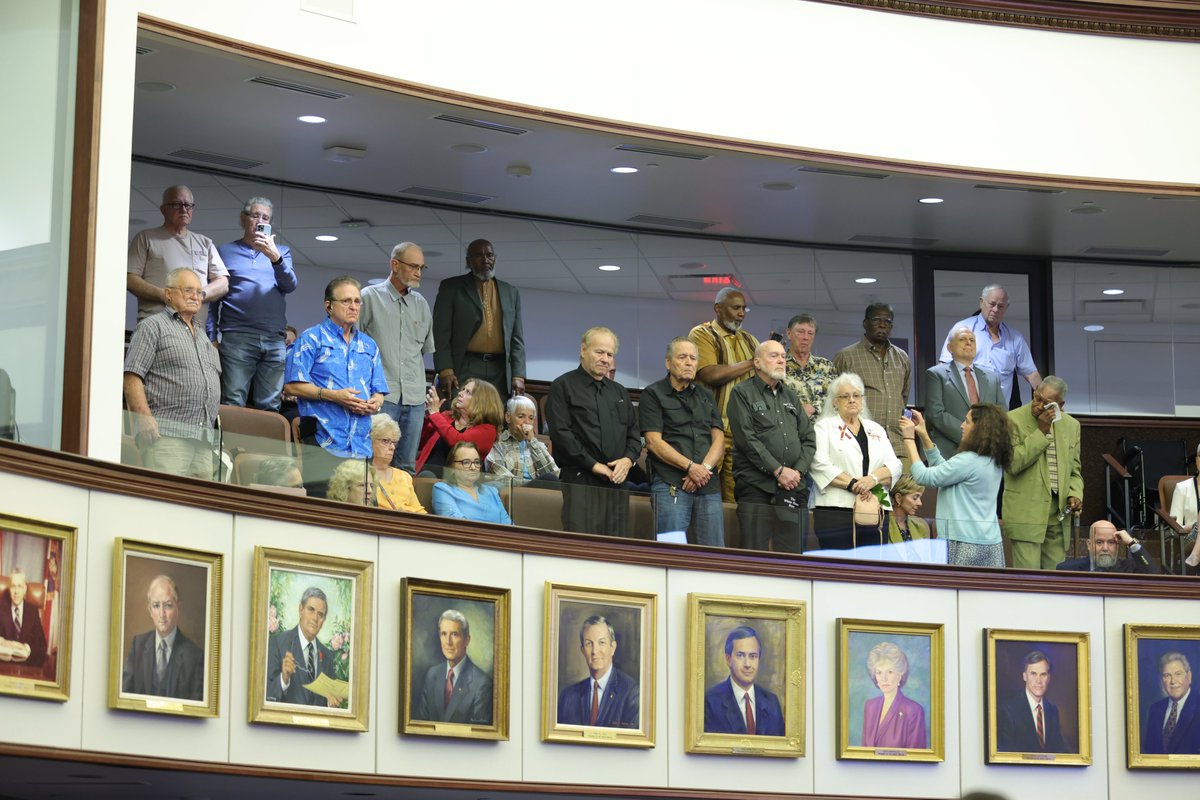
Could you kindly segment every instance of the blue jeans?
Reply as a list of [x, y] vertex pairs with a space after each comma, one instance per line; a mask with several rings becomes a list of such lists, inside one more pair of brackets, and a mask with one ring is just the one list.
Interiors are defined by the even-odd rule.
[[221, 364], [222, 404], [246, 407], [279, 412], [283, 384], [286, 349], [284, 340], [280, 335], [245, 332], [228, 332], [222, 334], [219, 351]]
[[401, 436], [393, 455], [392, 466], [403, 469], [411, 474], [415, 472], [415, 462], [419, 447], [419, 443], [425, 412], [424, 404], [408, 405], [385, 401], [380, 411], [395, 420], [400, 428]]
[[723, 522], [723, 509], [720, 491], [701, 494], [691, 494], [677, 488], [673, 497], [670, 488], [663, 480], [655, 479], [650, 486], [654, 507], [656, 533], [687, 530], [689, 543], [720, 547], [724, 547]]

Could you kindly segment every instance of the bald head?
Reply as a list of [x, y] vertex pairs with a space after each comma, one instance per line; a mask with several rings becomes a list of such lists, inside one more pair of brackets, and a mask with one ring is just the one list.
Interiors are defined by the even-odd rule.
[[768, 340], [763, 342], [756, 348], [754, 358], [754, 365], [757, 375], [765, 382], [773, 387], [777, 382], [786, 376], [786, 352], [782, 344], [773, 340]]

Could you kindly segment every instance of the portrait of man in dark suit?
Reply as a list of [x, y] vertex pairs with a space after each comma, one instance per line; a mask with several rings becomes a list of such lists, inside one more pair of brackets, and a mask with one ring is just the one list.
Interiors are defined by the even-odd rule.
[[9, 586], [0, 597], [0, 638], [9, 642], [25, 644], [29, 647], [29, 654], [23, 658], [11, 656], [13, 662], [37, 666], [42, 664], [47, 654], [47, 644], [39, 609], [28, 596], [28, 582], [23, 569], [18, 568], [13, 570], [9, 577]]
[[725, 637], [724, 655], [729, 671], [727, 678], [709, 688], [705, 693], [704, 708], [704, 732], [709, 733], [785, 736], [785, 720], [778, 696], [755, 682], [763, 653], [761, 640], [755, 628], [740, 624]]
[[593, 614], [585, 619], [580, 628], [579, 637], [580, 649], [589, 673], [588, 677], [568, 687], [560, 693], [557, 706], [557, 722], [561, 724], [634, 729], [639, 728], [640, 714], [640, 689], [638, 681], [614, 666], [613, 659], [618, 647], [618, 637], [614, 628], [604, 616]]
[[493, 679], [472, 661], [467, 652], [471, 641], [469, 621], [461, 611], [447, 608], [438, 619], [437, 626], [442, 657], [421, 676], [413, 687], [413, 719], [479, 725], [491, 725], [493, 718]]
[[1036, 649], [1026, 653], [1022, 659], [1023, 669], [1021, 676], [1024, 685], [1022, 691], [999, 702], [997, 706], [997, 750], [1007, 752], [1071, 753], [1077, 750], [1068, 747], [1064, 739], [1058, 707], [1045, 697], [1052, 681], [1052, 664], [1046, 652]]
[[339, 708], [343, 705], [341, 699], [315, 694], [304, 687], [322, 675], [334, 679], [334, 655], [331, 649], [317, 639], [328, 613], [328, 601], [324, 591], [315, 587], [309, 587], [302, 593], [299, 605], [299, 622], [294, 628], [281, 631], [271, 637], [268, 646], [265, 699], [269, 701], [321, 707]]
[[178, 589], [174, 580], [166, 575], [159, 575], [151, 580], [146, 592], [147, 608], [154, 629], [135, 636], [127, 651], [122, 674], [121, 692], [200, 701], [204, 699], [205, 661], [202, 648], [189, 639], [177, 625], [181, 609]]
[[1153, 704], [1150, 708], [1141, 742], [1141, 751], [1145, 754], [1177, 754], [1200, 755], [1200, 713], [1190, 697], [1192, 674], [1189, 660], [1183, 652], [1172, 651], [1163, 654], [1158, 661], [1162, 691], [1165, 696]]

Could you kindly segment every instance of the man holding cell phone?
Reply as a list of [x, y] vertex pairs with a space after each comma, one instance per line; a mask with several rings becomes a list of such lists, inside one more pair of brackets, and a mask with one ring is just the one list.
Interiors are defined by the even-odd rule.
[[222, 370], [222, 403], [279, 412], [286, 356], [286, 296], [297, 288], [298, 283], [288, 246], [277, 243], [272, 229], [273, 203], [265, 197], [251, 197], [245, 204], [239, 217], [244, 234], [242, 238], [219, 246], [218, 251], [229, 272], [229, 290], [210, 316], [210, 337], [219, 330]]

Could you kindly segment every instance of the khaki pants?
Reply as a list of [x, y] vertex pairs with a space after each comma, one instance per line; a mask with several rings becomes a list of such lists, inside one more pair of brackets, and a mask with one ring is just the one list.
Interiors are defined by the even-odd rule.
[[726, 431], [724, 452], [720, 467], [720, 476], [722, 501], [732, 503], [736, 502], [734, 490], [732, 434]]
[[[1071, 516], [1058, 520], [1059, 508], [1053, 502], [1048, 513], [1044, 538], [1040, 541], [1023, 541], [1011, 538], [1013, 568], [1053, 570], [1065, 559], [1065, 547], [1070, 535]], [[1031, 526], [1021, 525], [1026, 531]]]

